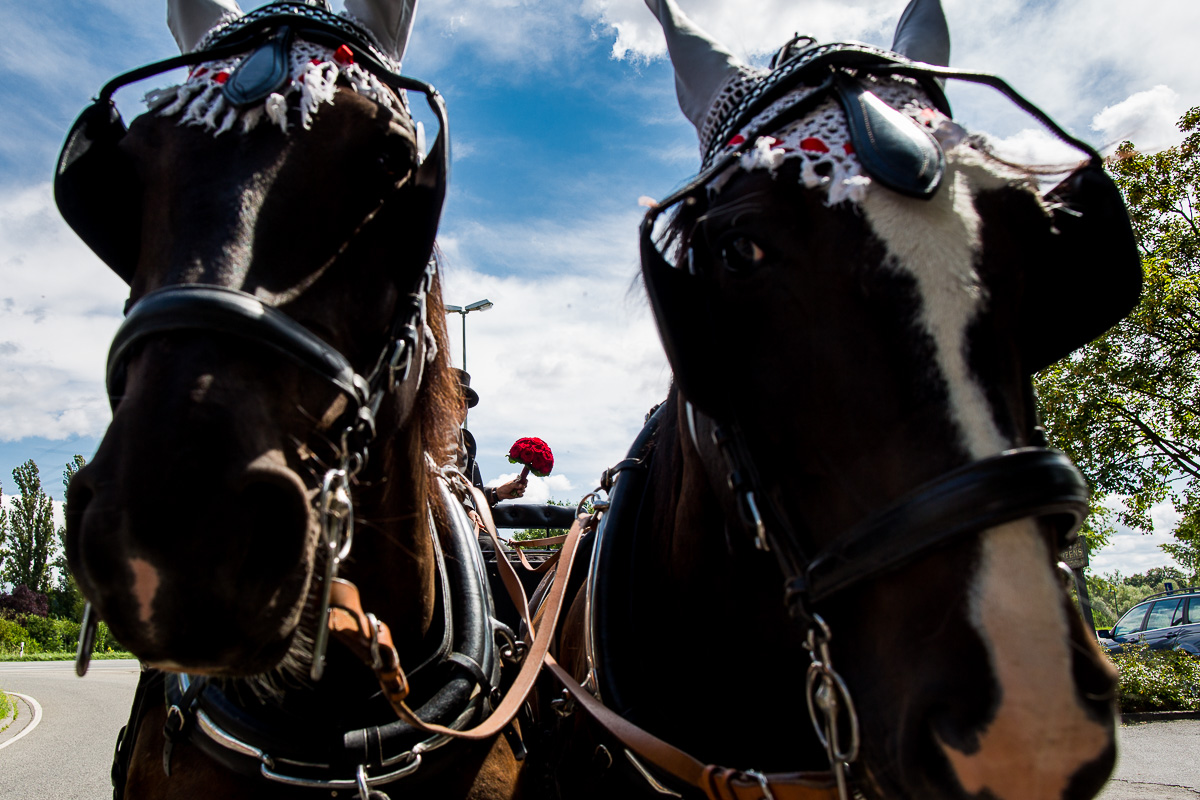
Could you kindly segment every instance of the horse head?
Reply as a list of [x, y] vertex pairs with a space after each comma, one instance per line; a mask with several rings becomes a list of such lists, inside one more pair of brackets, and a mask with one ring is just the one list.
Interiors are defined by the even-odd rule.
[[[1086, 512], [1087, 484], [1064, 456], [1045, 448], [1029, 376], [1112, 326], [1137, 300], [1141, 270], [1125, 210], [1095, 151], [1066, 134], [1034, 108], [1032, 113], [1089, 157], [1061, 186], [1043, 195], [1033, 173], [1002, 163], [953, 121], [939, 81], [957, 76], [999, 87], [1028, 110], [1033, 107], [992, 76], [959, 73], [870, 46], [794, 40], [763, 70], [750, 69], [688, 21], [671, 0], [646, 0], [664, 26], [682, 108], [698, 129], [704, 163], [700, 176], [649, 212], [642, 233], [643, 273], [676, 382], [683, 480], [664, 511], [704, 527], [707, 507], [729, 522], [714, 535], [718, 566], [698, 567], [697, 550], [677, 537], [664, 558], [679, 581], [727, 580], [703, 569], [732, 571], [772, 553], [784, 590], [775, 601], [813, 656], [769, 642], [766, 652], [811, 660], [808, 692], [801, 673], [794, 674], [836, 767], [848, 763], [857, 788], [869, 797], [1077, 799], [1094, 795], [1112, 768], [1114, 673], [1071, 604], [1057, 567], [1059, 548], [1072, 537]], [[925, 58], [948, 55], [948, 39], [922, 49]], [[937, 4], [916, 0], [905, 15], [919, 17]]]
[[[444, 323], [432, 252], [448, 164], [444, 110], [434, 89], [398, 74], [398, 63], [377, 48], [370, 33], [314, 5], [282, 4], [222, 17], [194, 51], [112, 80], [75, 124], [60, 159], [55, 193], [66, 220], [131, 288], [126, 318], [110, 350], [107, 380], [114, 416], [95, 457], [70, 485], [67, 554], [80, 588], [119, 640], [148, 665], [219, 675], [251, 675], [274, 668], [301, 636], [312, 637], [331, 560], [346, 550], [355, 512], [347, 497], [352, 479], [366, 488], [356, 515], [385, 515], [424, 535], [361, 543], [349, 570], [391, 568], [384, 547], [411, 548], [388, 583], [375, 581], [374, 607], [399, 608], [397, 642], [429, 625], [432, 578], [424, 501], [426, 454], [447, 449], [454, 389], [445, 358]], [[149, 110], [125, 129], [110, 99], [118, 87], [183, 64], [191, 69], [183, 84], [148, 95]], [[425, 93], [442, 127], [428, 156], [402, 90]]]

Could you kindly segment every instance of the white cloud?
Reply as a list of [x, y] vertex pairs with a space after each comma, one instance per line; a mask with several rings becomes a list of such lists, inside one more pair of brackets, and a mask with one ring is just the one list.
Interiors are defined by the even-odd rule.
[[[1166, 0], [1133, 8], [1118, 0], [1060, 0], [1037, 4], [1024, 0], [995, 0], [986, 4], [965, 0], [944, 0], [952, 41], [952, 66], [997, 73], [1058, 120], [1078, 132], [1085, 132], [1099, 110], [1149, 93], [1159, 102], [1156, 86], [1169, 86], [1180, 98], [1177, 111], [1200, 103], [1200, 78], [1192, 58], [1194, 32], [1200, 28], [1200, 4], [1187, 0]], [[796, 3], [791, 0], [761, 0], [748, 14], [746, 5], [725, 0], [680, 0], [683, 11], [741, 58], [748, 60], [774, 52], [794, 30], [813, 34], [822, 40], [857, 39], [884, 46], [890, 45], [894, 26], [904, 6], [903, 0], [862, 0], [851, 5], [829, 1]], [[612, 39], [614, 57], [638, 60], [662, 57], [666, 48], [656, 20], [641, 0], [584, 0], [580, 12], [601, 24]], [[1029, 118], [989, 89], [970, 88], [953, 81], [949, 91], [960, 120], [974, 129], [1008, 136], [1029, 125]], [[1146, 126], [1147, 133], [1157, 137], [1163, 129], [1161, 101]], [[1103, 127], [1104, 140], [1126, 135], [1115, 127]]]
[[1179, 144], [1183, 136], [1177, 126], [1178, 120], [1187, 109], [1179, 94], [1166, 85], [1161, 84], [1149, 90], [1134, 94], [1119, 103], [1106, 107], [1093, 118], [1091, 127], [1102, 134], [1106, 142], [1115, 143], [1131, 139], [1143, 152], [1152, 152]]
[[1025, 128], [1005, 138], [986, 137], [997, 155], [1012, 162], [1020, 164], [1070, 167], [1079, 163], [1084, 157], [1080, 151], [1064, 142], [1043, 129]]
[[[1104, 574], [1118, 571], [1124, 575], [1138, 574], [1159, 566], [1179, 566], [1174, 560], [1159, 548], [1161, 544], [1175, 542], [1171, 534], [1178, 522], [1178, 514], [1168, 502], [1162, 502], [1151, 509], [1153, 533], [1145, 535], [1119, 525], [1117, 531], [1110, 539], [1109, 545], [1090, 556], [1090, 570], [1095, 574]], [[1122, 503], [1119, 497], [1113, 496], [1106, 499], [1106, 505], [1115, 509]]]
[[[552, 496], [562, 499], [577, 499], [572, 493], [576, 488], [565, 475], [555, 474], [543, 478], [532, 474], [527, 475], [528, 484], [526, 491], [522, 498], [516, 502], [536, 504], [548, 502]], [[502, 473], [496, 478], [486, 482], [486, 486], [498, 486], [515, 479], [520, 475], [519, 470], [509, 473]]]
[[[665, 398], [670, 376], [652, 319], [639, 290], [630, 291], [636, 273], [636, 210], [569, 220], [487, 225], [475, 222], [450, 231], [445, 244], [450, 265], [444, 278], [447, 303], [462, 305], [487, 297], [495, 307], [467, 315], [467, 367], [482, 401], [470, 414], [468, 425], [478, 440], [480, 462], [485, 481], [508, 470], [507, 451], [515, 439], [532, 435], [547, 441], [555, 456], [554, 473], [544, 483], [547, 497], [573, 501], [596, 485], [603, 470], [623, 458], [650, 407]], [[449, 315], [453, 364], [462, 366], [462, 318]], [[517, 268], [517, 275], [501, 277], [483, 272], [484, 265], [496, 270]], [[533, 500], [534, 475], [527, 498]]]
[[104, 386], [104, 364], [109, 343], [119, 323], [127, 288], [90, 251], [62, 221], [53, 205], [49, 183], [0, 192], [0, 429], [0, 441], [32, 436], [63, 438], [74, 435], [98, 436], [110, 418]]

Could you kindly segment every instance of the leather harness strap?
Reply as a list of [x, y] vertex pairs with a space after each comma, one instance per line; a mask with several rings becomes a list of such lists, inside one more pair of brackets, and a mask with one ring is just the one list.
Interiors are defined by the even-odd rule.
[[805, 772], [761, 774], [744, 772], [714, 765], [707, 765], [631, 723], [602, 704], [567, 673], [548, 653], [545, 657], [546, 666], [580, 708], [584, 710], [597, 725], [640, 758], [672, 777], [701, 791], [710, 800], [760, 800], [765, 796], [780, 800], [838, 800], [838, 790], [831, 772]]
[[[474, 728], [459, 730], [425, 722], [418, 717], [405, 702], [408, 686], [387, 626], [363, 612], [357, 589], [347, 581], [336, 579], [331, 592], [331, 610], [328, 623], [331, 633], [376, 673], [384, 694], [400, 719], [423, 732], [470, 740], [484, 740], [499, 734], [511, 723], [526, 701], [536, 681], [544, 658], [548, 656], [549, 648], [566, 595], [566, 588], [581, 533], [591, 521], [585, 516], [575, 520], [561, 551], [559, 575], [547, 597], [547, 611], [529, 646], [529, 650], [517, 676], [500, 703], [486, 719]], [[533, 631], [523, 589], [510, 564], [498, 548], [498, 559], [503, 565], [500, 570], [519, 610], [529, 629]], [[496, 536], [486, 503], [482, 503], [484, 518], [491, 528], [489, 535]], [[513, 583], [520, 592], [512, 593]]]

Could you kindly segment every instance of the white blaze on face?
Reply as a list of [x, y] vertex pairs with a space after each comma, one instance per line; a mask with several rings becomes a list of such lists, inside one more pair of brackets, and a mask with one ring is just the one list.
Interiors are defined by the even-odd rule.
[[[999, 703], [994, 717], [978, 732], [980, 747], [969, 755], [942, 743], [942, 748], [964, 790], [971, 795], [986, 789], [999, 800], [1048, 800], [1061, 797], [1076, 769], [1101, 755], [1109, 744], [1109, 729], [1089, 718], [1076, 695], [1067, 614], [1044, 538], [1030, 519], [991, 528], [981, 536], [979, 563], [970, 588], [969, 620], [986, 646]], [[974, 267], [979, 248], [981, 222], [974, 206], [973, 192], [1001, 186], [1013, 178], [986, 168], [976, 155], [950, 152], [947, 175], [938, 195], [928, 201], [906, 198], [872, 183], [861, 203], [864, 214], [888, 252], [891, 267], [914, 277], [922, 306], [915, 322], [932, 341], [936, 354], [936, 370], [948, 393], [950, 419], [966, 452], [975, 460], [994, 455], [1012, 446], [999, 431], [983, 386], [969, 368], [967, 331], [988, 300]]]
[[966, 334], [969, 325], [984, 307], [986, 297], [974, 266], [980, 243], [981, 222], [974, 207], [971, 184], [966, 173], [951, 160], [940, 191], [930, 200], [909, 199], [872, 182], [860, 204], [868, 222], [887, 250], [891, 268], [913, 276], [922, 303], [917, 322], [935, 346], [936, 367], [949, 395], [949, 411], [966, 450], [975, 458], [1000, 452], [1007, 446], [996, 425], [983, 387], [972, 375], [968, 366]]
[[971, 795], [986, 789], [999, 800], [1048, 800], [1061, 798], [1077, 768], [1101, 756], [1109, 744], [1107, 728], [1091, 719], [1078, 701], [1072, 673], [1072, 650], [1061, 590], [1047, 579], [1048, 544], [1029, 519], [993, 528], [983, 537], [980, 569], [970, 595], [969, 618], [982, 633], [992, 662], [993, 677], [1001, 692], [998, 711], [979, 738], [979, 749], [968, 755], [942, 743], [942, 748], [964, 790]]

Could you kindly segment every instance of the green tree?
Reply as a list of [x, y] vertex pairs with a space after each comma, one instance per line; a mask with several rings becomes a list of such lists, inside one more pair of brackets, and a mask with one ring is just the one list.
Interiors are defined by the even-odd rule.
[[0, 576], [3, 576], [3, 566], [6, 554], [5, 544], [9, 528], [7, 511], [4, 510], [2, 506], [3, 495], [2, 486], [0, 486]]
[[51, 500], [42, 490], [37, 464], [29, 459], [12, 473], [20, 492], [7, 516], [9, 529], [3, 573], [4, 579], [13, 585], [24, 585], [35, 592], [46, 594], [49, 588], [50, 574], [50, 550], [54, 536]]
[[[77, 619], [81, 617], [84, 600], [69, 569], [66, 558], [66, 526], [58, 527], [56, 535], [58, 550], [57, 555], [51, 565], [58, 574], [53, 588], [49, 593], [51, 613], [56, 616]], [[63, 474], [64, 498], [68, 497], [69, 484], [76, 472], [85, 465], [86, 460], [77, 453], [65, 466]], [[69, 506], [64, 502], [64, 518]]]
[[[1043, 416], [1051, 443], [1067, 452], [1086, 475], [1094, 491], [1093, 512], [1083, 532], [1092, 550], [1105, 544], [1117, 521], [1144, 533], [1152, 532], [1151, 507], [1167, 499], [1180, 514], [1183, 529], [1194, 530], [1200, 514], [1200, 353], [1200, 234], [1195, 205], [1200, 187], [1200, 110], [1197, 106], [1182, 117], [1178, 126], [1187, 136], [1182, 145], [1154, 154], [1139, 153], [1129, 141], [1122, 144], [1108, 166], [1125, 198], [1141, 250], [1145, 279], [1143, 298], [1133, 313], [1103, 336], [1035, 377]], [[1114, 495], [1121, 497], [1120, 503], [1105, 503]]]

